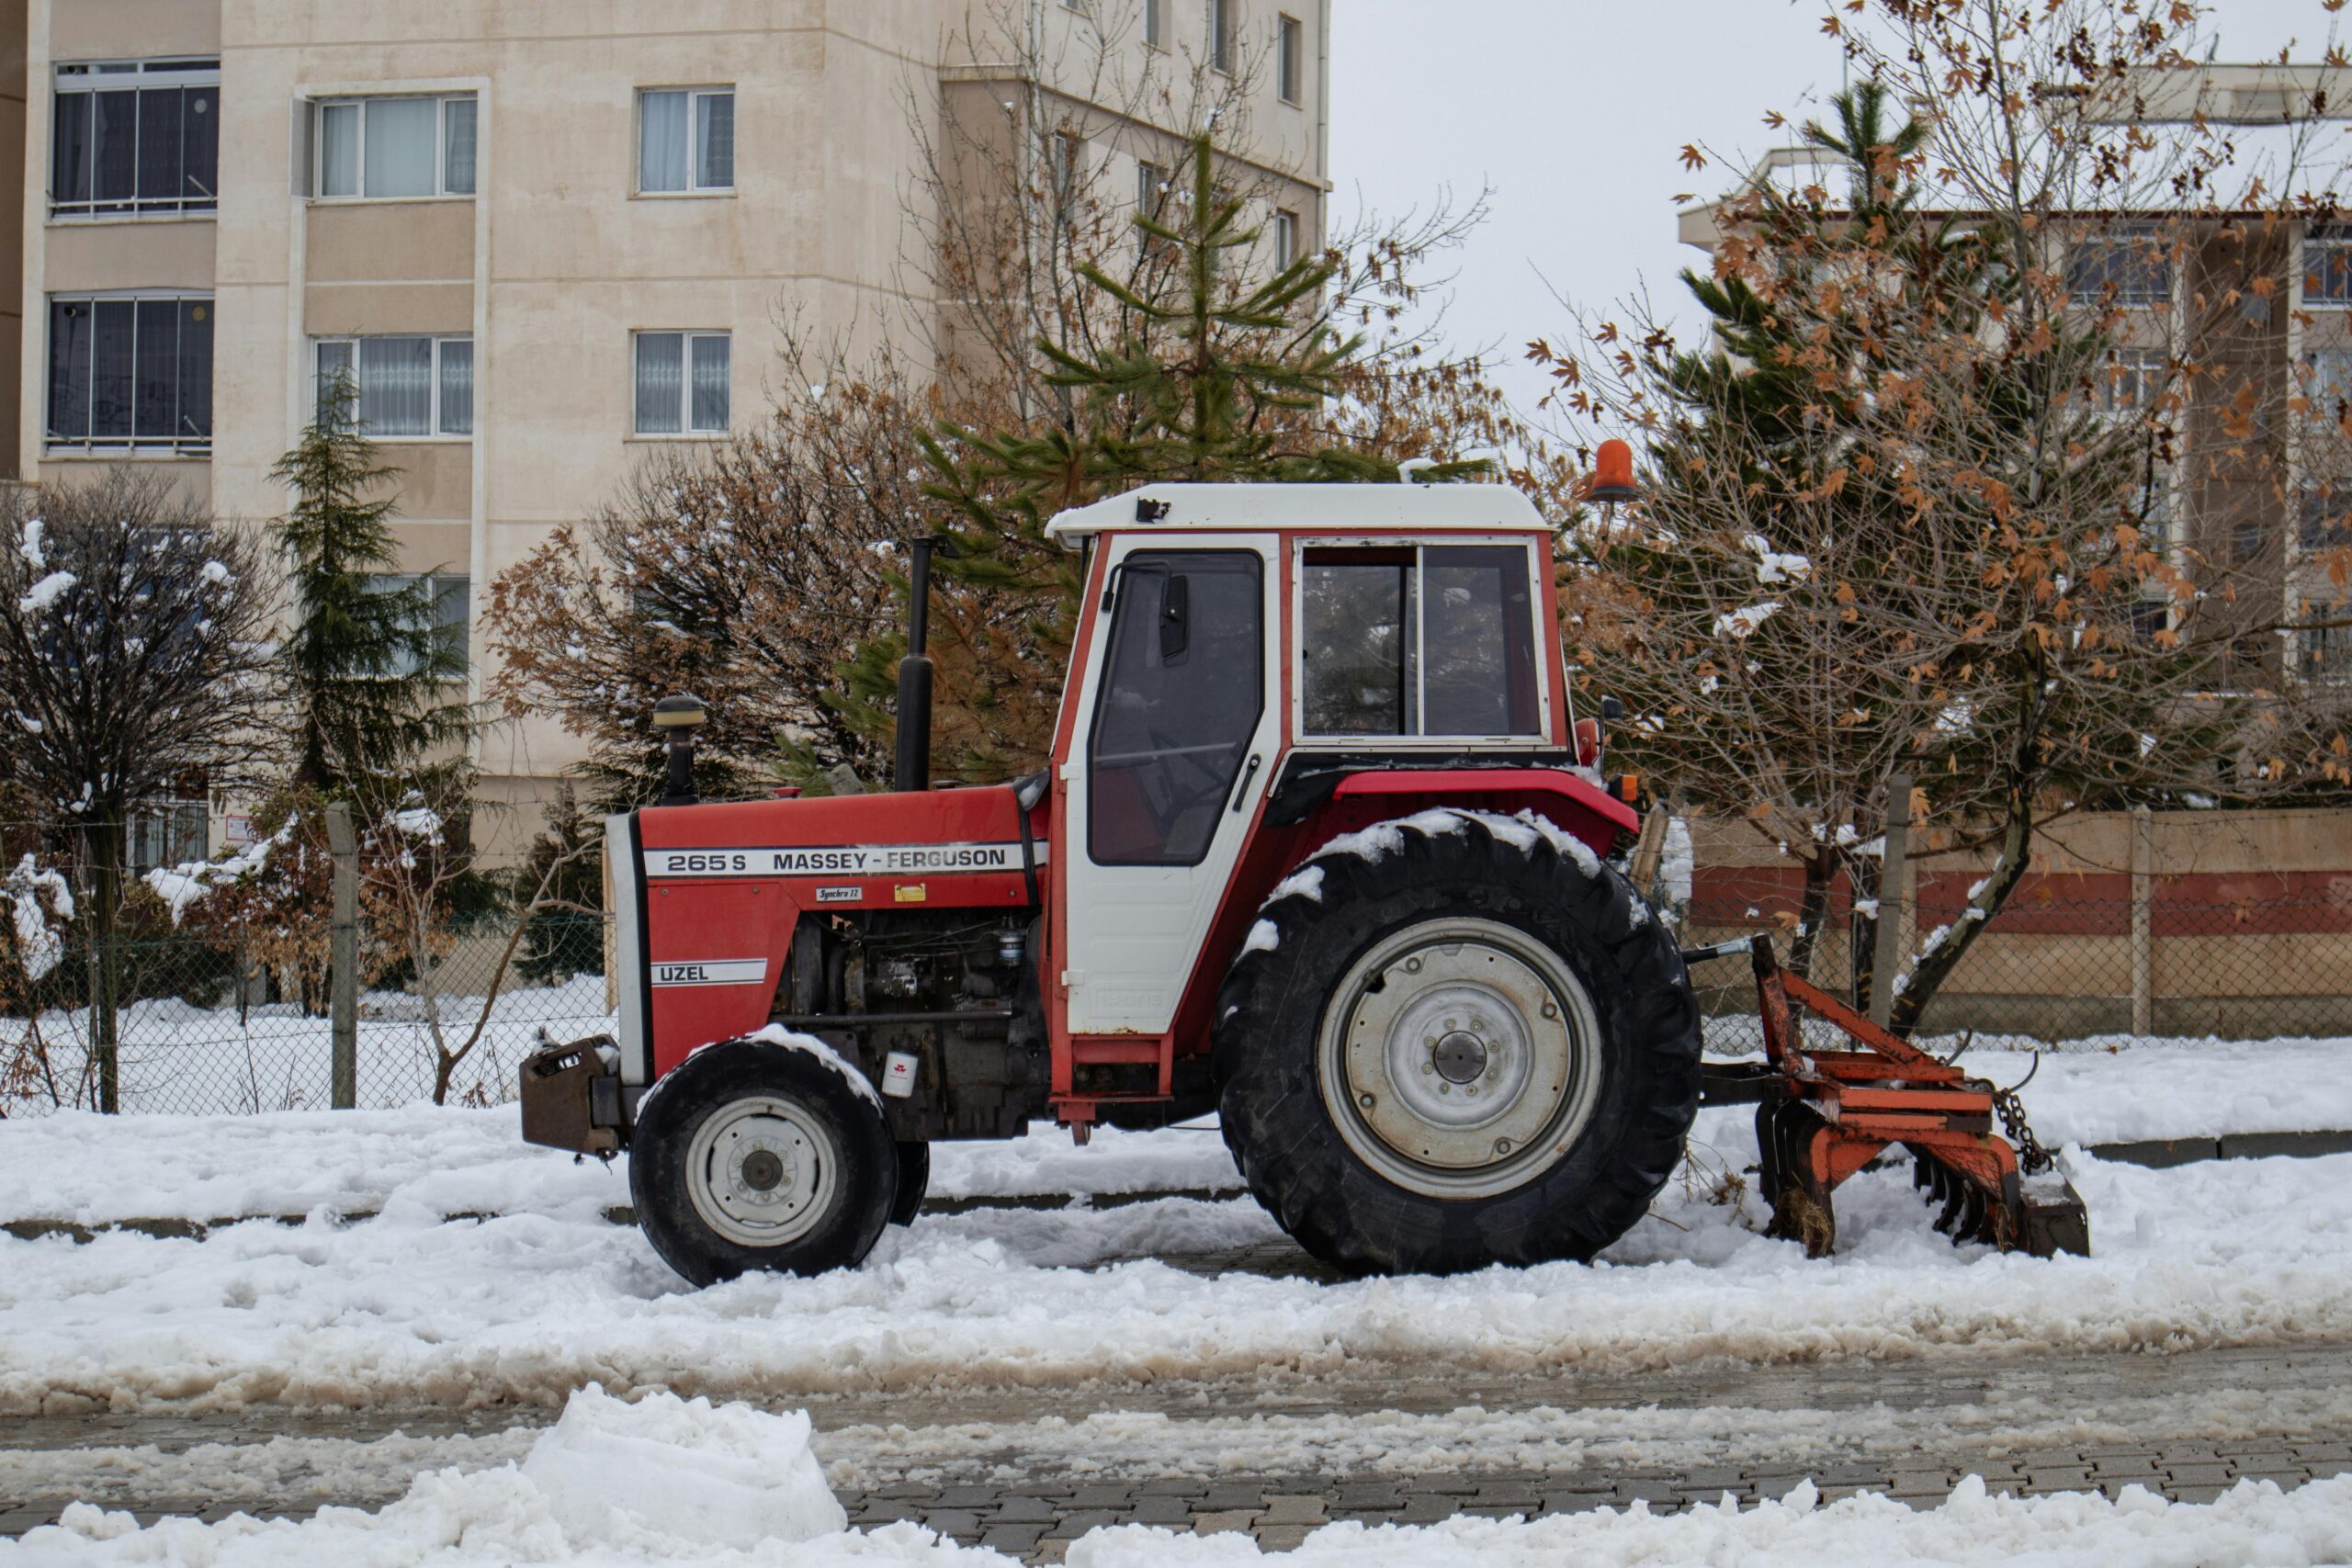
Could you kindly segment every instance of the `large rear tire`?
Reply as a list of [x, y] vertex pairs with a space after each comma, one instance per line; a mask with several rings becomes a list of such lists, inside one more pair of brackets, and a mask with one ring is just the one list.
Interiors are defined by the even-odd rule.
[[692, 1284], [705, 1286], [757, 1269], [810, 1275], [857, 1264], [869, 1253], [894, 1211], [901, 1160], [870, 1089], [841, 1059], [768, 1041], [736, 1040], [700, 1048], [663, 1079], [642, 1104], [630, 1145], [628, 1178], [640, 1227], [660, 1256]]
[[1380, 825], [1327, 845], [1272, 896], [1220, 992], [1216, 1047], [1224, 1134], [1254, 1193], [1294, 1237], [1317, 1257], [1351, 1271], [1444, 1272], [1592, 1256], [1635, 1223], [1678, 1164], [1699, 1099], [1700, 1019], [1675, 940], [1621, 875], [1548, 822], [1448, 809]]

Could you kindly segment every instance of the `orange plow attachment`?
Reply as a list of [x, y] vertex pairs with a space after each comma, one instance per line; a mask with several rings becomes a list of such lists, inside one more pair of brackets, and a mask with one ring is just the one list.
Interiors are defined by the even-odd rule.
[[[1769, 1235], [1804, 1242], [1809, 1257], [1827, 1256], [1836, 1246], [1835, 1188], [1895, 1144], [1915, 1157], [1915, 1181], [1940, 1209], [1935, 1224], [1955, 1237], [2041, 1257], [2089, 1251], [2087, 1217], [2080, 1198], [2033, 1139], [2013, 1095], [1921, 1051], [1812, 985], [1779, 969], [1768, 937], [1685, 953], [1689, 963], [1748, 950], [1757, 982], [1767, 1060], [1762, 1066], [1727, 1064], [1707, 1069], [1707, 1100], [1756, 1100], [1763, 1191], [1773, 1211]], [[1858, 1049], [1811, 1052], [1795, 1021], [1797, 1005], [1840, 1031]], [[2018, 1144], [1994, 1131], [1996, 1118]]]

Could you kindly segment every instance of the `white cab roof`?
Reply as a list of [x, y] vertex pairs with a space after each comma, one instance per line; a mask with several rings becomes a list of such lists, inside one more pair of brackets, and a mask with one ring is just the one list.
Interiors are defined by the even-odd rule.
[[[1054, 515], [1045, 532], [1071, 549], [1087, 536], [1108, 532], [1270, 531], [1283, 529], [1356, 529], [1410, 532], [1486, 532], [1551, 529], [1525, 495], [1507, 484], [1492, 482], [1404, 484], [1158, 483]], [[1142, 515], [1164, 503], [1165, 511], [1154, 518]]]

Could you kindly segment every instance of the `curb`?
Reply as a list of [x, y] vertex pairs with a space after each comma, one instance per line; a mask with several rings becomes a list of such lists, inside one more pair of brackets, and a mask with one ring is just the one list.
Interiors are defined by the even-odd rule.
[[[137, 1218], [91, 1224], [62, 1220], [28, 1219], [0, 1223], [0, 1235], [26, 1241], [62, 1236], [85, 1246], [101, 1235], [135, 1234], [157, 1239], [204, 1240], [212, 1230], [260, 1221], [295, 1229], [308, 1223], [308, 1213], [227, 1216], [201, 1221], [180, 1218]], [[1120, 1193], [980, 1195], [925, 1200], [921, 1211], [923, 1215], [950, 1216], [985, 1210], [1062, 1211], [1079, 1207], [1098, 1211], [1169, 1200], [1219, 1201], [1248, 1196], [1246, 1187], [1227, 1188], [1149, 1189]], [[633, 1205], [606, 1206], [602, 1216], [615, 1225], [634, 1226], [638, 1219]], [[440, 1223], [482, 1222], [507, 1216], [498, 1212], [469, 1211], [443, 1214]], [[379, 1211], [360, 1210], [334, 1216], [343, 1225], [361, 1224], [378, 1218]]]
[[2087, 1152], [2098, 1158], [2159, 1169], [2202, 1161], [2278, 1157], [2313, 1157], [2352, 1152], [2352, 1132], [2339, 1131], [2245, 1134], [2206, 1137], [2123, 1142], [2086, 1145]]

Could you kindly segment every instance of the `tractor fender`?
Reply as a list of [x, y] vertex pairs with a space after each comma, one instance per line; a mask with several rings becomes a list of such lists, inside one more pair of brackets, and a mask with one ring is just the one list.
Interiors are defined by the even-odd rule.
[[1603, 856], [1610, 852], [1619, 832], [1637, 832], [1640, 815], [1581, 771], [1552, 767], [1487, 768], [1452, 767], [1440, 769], [1382, 769], [1351, 773], [1338, 781], [1330, 795], [1335, 802], [1369, 797], [1385, 802], [1394, 797], [1416, 797], [1437, 804], [1476, 806], [1509, 814], [1528, 809], [1548, 818]]

